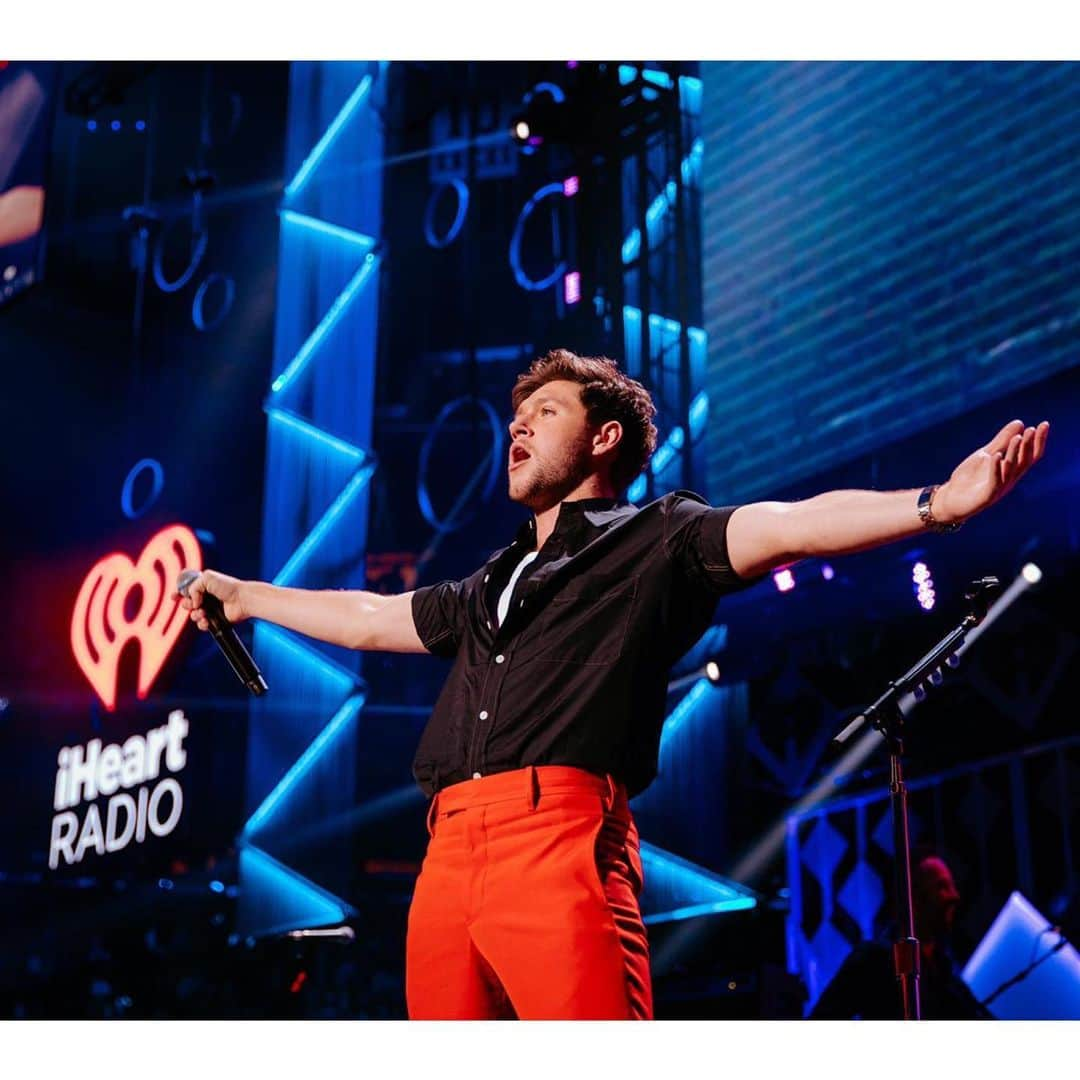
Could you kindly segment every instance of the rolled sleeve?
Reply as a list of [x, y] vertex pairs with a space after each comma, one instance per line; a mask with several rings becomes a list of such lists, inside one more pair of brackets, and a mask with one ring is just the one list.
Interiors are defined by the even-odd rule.
[[727, 544], [727, 525], [738, 506], [713, 507], [693, 492], [677, 492], [672, 495], [665, 519], [664, 543], [667, 556], [684, 576], [720, 594], [741, 590], [758, 582], [764, 575], [747, 578], [739, 576], [731, 565]]
[[421, 641], [428, 651], [439, 656], [450, 658], [455, 656], [462, 640], [465, 621], [464, 582], [444, 581], [433, 585], [419, 588], [414, 591], [411, 603], [414, 624]]

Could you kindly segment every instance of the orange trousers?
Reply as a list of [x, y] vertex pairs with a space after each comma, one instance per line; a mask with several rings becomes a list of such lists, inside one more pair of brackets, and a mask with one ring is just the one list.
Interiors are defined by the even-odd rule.
[[417, 881], [408, 920], [406, 992], [411, 1019], [652, 1019], [652, 1002], [647, 938], [638, 904], [643, 877], [637, 832], [622, 784], [569, 766], [536, 766], [452, 785], [434, 796], [428, 814], [429, 846]]

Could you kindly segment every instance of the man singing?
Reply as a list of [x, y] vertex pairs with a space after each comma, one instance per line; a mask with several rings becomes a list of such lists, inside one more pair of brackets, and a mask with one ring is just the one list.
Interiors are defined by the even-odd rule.
[[647, 940], [638, 905], [642, 876], [637, 832], [627, 802], [655, 778], [669, 669], [709, 626], [719, 597], [747, 586], [775, 567], [802, 559], [860, 551], [930, 530], [950, 531], [1003, 496], [1044, 453], [1049, 426], [1012, 421], [959, 465], [942, 485], [897, 492], [833, 491], [796, 503], [765, 502], [715, 509], [690, 492], [671, 493], [639, 509], [619, 499], [656, 449], [655, 409], [646, 389], [607, 360], [556, 350], [534, 362], [514, 387], [508, 474], [509, 496], [533, 512], [514, 540], [470, 576], [390, 597], [359, 591], [311, 591], [238, 580], [206, 569], [182, 601], [201, 630], [209, 629], [200, 601], [205, 590], [218, 597], [230, 622], [256, 616], [329, 643], [365, 650], [433, 653], [456, 661], [416, 750], [413, 773], [427, 796], [430, 841], [413, 896], [407, 934], [406, 995], [411, 1018], [645, 1019], [653, 1016]]

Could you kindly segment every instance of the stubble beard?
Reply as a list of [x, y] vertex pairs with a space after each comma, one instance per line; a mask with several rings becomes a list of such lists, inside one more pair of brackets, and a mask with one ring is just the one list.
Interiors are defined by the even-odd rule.
[[539, 513], [558, 503], [577, 488], [589, 476], [590, 446], [587, 435], [583, 434], [577, 442], [565, 445], [554, 460], [534, 456], [514, 474], [509, 475], [509, 496], [511, 500], [524, 505], [534, 512]]

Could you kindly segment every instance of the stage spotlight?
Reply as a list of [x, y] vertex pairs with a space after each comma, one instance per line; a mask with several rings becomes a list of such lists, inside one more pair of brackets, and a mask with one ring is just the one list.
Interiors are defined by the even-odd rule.
[[520, 120], [515, 123], [513, 130], [514, 136], [518, 141], [523, 143], [527, 142], [531, 134], [531, 129], [527, 121]]
[[793, 574], [790, 569], [783, 569], [778, 571], [772, 576], [777, 589], [781, 592], [791, 591], [795, 586], [796, 582]]
[[914, 564], [912, 568], [912, 582], [917, 601], [924, 611], [930, 611], [934, 606], [936, 599], [936, 594], [932, 577], [929, 569], [924, 562], [920, 561]]
[[1026, 563], [1021, 571], [1022, 576], [1028, 583], [1033, 585], [1041, 581], [1043, 574], [1039, 566], [1033, 563]]
[[834, 568], [828, 564], [823, 564], [821, 567], [821, 573], [824, 580], [829, 581], [833, 580], [835, 573]]
[[718, 662], [714, 660], [709, 660], [705, 666], [705, 673], [710, 682], [714, 684], [719, 684], [721, 672]]
[[581, 281], [580, 272], [574, 271], [565, 275], [564, 282], [564, 297], [566, 305], [572, 305], [581, 301]]

